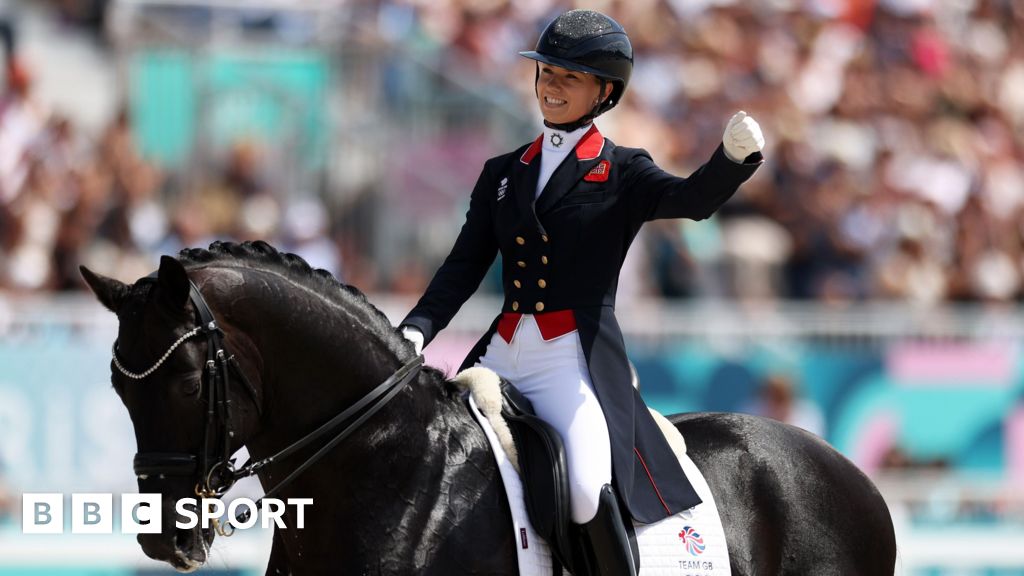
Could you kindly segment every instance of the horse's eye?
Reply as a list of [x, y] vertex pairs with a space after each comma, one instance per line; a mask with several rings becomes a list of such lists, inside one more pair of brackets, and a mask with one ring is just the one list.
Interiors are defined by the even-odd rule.
[[190, 396], [199, 394], [201, 390], [202, 379], [201, 376], [196, 376], [198, 377], [190, 378], [185, 382], [184, 389], [185, 394]]

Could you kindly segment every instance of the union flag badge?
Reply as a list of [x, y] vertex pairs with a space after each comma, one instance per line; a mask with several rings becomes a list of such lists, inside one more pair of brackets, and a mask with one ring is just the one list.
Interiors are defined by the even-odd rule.
[[583, 180], [590, 182], [605, 182], [608, 180], [610, 169], [610, 162], [606, 160], [602, 160], [600, 163], [587, 173]]

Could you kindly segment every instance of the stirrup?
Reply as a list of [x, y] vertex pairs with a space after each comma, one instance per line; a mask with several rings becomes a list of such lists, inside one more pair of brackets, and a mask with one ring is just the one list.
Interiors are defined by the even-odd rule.
[[609, 485], [605, 485], [601, 489], [597, 514], [591, 521], [580, 526], [586, 560], [577, 564], [585, 565], [590, 576], [637, 576], [639, 572], [639, 564], [633, 553], [627, 530], [613, 488]]

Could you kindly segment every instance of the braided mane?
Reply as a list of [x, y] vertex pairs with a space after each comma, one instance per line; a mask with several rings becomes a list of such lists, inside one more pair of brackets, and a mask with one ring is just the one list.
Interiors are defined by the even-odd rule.
[[403, 361], [411, 358], [412, 347], [395, 329], [386, 315], [373, 305], [359, 289], [341, 282], [326, 270], [313, 268], [302, 258], [295, 254], [280, 251], [264, 241], [255, 241], [239, 243], [218, 241], [212, 243], [208, 249], [188, 248], [181, 250], [178, 258], [186, 268], [200, 268], [210, 265], [239, 268], [264, 270], [274, 272], [353, 312], [363, 323], [364, 327], [376, 336]]

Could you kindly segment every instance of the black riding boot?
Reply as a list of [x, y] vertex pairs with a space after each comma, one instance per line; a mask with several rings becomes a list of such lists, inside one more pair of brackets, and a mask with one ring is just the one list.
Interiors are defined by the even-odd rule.
[[588, 552], [589, 576], [637, 576], [639, 568], [633, 556], [627, 532], [614, 491], [610, 485], [605, 485], [601, 490], [598, 510], [596, 516], [588, 523], [581, 525], [582, 539]]

